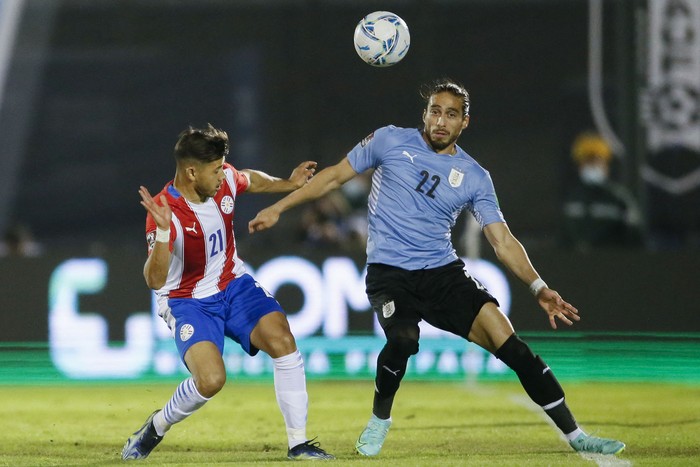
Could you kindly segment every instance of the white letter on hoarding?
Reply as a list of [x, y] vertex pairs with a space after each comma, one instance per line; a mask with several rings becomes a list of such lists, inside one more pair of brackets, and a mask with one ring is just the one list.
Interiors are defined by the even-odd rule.
[[323, 264], [323, 276], [325, 280], [324, 295], [327, 308], [323, 326], [324, 336], [332, 338], [339, 338], [347, 335], [348, 327], [348, 303], [354, 310], [363, 311], [368, 309], [370, 305], [365, 293], [365, 285], [364, 281], [366, 272], [358, 270], [355, 264], [349, 257], [333, 257], [326, 260]]
[[299, 287], [304, 297], [302, 308], [295, 313], [287, 315], [292, 331], [296, 338], [302, 338], [312, 335], [321, 327], [324, 317], [323, 280], [317, 267], [309, 261], [298, 257], [287, 256], [274, 258], [261, 266], [255, 276], [256, 280], [274, 295], [279, 287], [285, 284], [291, 284]]
[[59, 265], [52, 273], [49, 284], [49, 337], [50, 353], [55, 366], [68, 377], [75, 378], [136, 377], [146, 371], [151, 360], [153, 337], [150, 316], [146, 313], [138, 313], [128, 318], [125, 325], [125, 346], [121, 348], [113, 348], [108, 345], [108, 333], [107, 322], [103, 317], [93, 313], [79, 313], [78, 298], [80, 294], [92, 294], [100, 292], [104, 288], [107, 277], [107, 264], [102, 259], [70, 259]]

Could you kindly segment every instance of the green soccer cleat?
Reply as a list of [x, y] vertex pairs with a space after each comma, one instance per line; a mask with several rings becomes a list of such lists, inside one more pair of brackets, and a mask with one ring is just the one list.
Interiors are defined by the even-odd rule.
[[385, 420], [380, 419], [373, 414], [362, 433], [360, 435], [356, 443], [356, 451], [360, 454], [366, 456], [376, 456], [380, 452], [392, 422], [391, 419]]
[[314, 442], [315, 438], [314, 439], [307, 441], [288, 450], [288, 458], [292, 460], [331, 460], [336, 458], [319, 447], [320, 443]]
[[625, 448], [625, 444], [619, 441], [615, 440], [597, 437], [582, 433], [575, 439], [569, 442], [570, 446], [577, 452], [583, 452], [610, 455], [621, 453]]
[[161, 441], [164, 437], [158, 435], [153, 425], [153, 418], [160, 410], [156, 410], [149, 416], [143, 426], [130, 437], [125, 444], [122, 451], [122, 460], [136, 460], [145, 459], [151, 452]]

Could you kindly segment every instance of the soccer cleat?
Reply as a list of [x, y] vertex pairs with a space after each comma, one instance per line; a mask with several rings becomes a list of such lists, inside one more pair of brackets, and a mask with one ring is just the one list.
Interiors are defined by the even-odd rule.
[[288, 458], [292, 460], [328, 460], [335, 459], [335, 457], [321, 449], [319, 442], [314, 442], [315, 438], [314, 439], [307, 441], [288, 450]]
[[160, 410], [156, 410], [149, 416], [143, 426], [130, 437], [125, 444], [122, 451], [122, 460], [134, 460], [145, 459], [151, 452], [161, 441], [164, 437], [158, 435], [153, 424], [153, 419], [155, 415]]
[[384, 420], [380, 419], [373, 414], [362, 433], [360, 435], [356, 443], [356, 451], [360, 454], [366, 456], [374, 456], [378, 455], [382, 447], [391, 425], [391, 419]]
[[570, 446], [575, 450], [579, 452], [595, 453], [609, 455], [621, 453], [625, 448], [625, 444], [619, 441], [615, 440], [597, 437], [582, 433], [575, 439], [569, 442]]

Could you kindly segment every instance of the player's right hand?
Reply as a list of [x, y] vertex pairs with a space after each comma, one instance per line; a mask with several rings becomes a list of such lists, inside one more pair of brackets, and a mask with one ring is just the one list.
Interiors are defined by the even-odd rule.
[[145, 186], [140, 186], [139, 191], [142, 201], [140, 202], [152, 217], [158, 227], [163, 230], [169, 230], [172, 218], [172, 212], [164, 194], [160, 196], [160, 205], [155, 201]]
[[253, 234], [253, 233], [267, 229], [272, 227], [278, 222], [280, 215], [278, 211], [272, 207], [269, 207], [262, 210], [258, 213], [254, 219], [249, 222], [249, 233]]

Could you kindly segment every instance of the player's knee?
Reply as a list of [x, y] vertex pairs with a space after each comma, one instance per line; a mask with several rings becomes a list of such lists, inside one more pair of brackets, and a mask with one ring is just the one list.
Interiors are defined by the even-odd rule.
[[271, 357], [276, 358], [291, 354], [297, 349], [295, 339], [291, 332], [285, 332], [277, 335], [273, 338], [268, 339], [266, 343], [267, 349], [264, 349]]
[[199, 376], [196, 381], [197, 390], [200, 394], [202, 396], [206, 398], [210, 398], [217, 394], [223, 387], [226, 381], [226, 372], [212, 372], [207, 374]]
[[417, 354], [419, 349], [418, 339], [402, 336], [397, 337], [389, 338], [387, 342], [387, 347], [391, 354], [397, 357], [407, 359], [411, 356]]
[[497, 351], [495, 355], [516, 372], [520, 378], [536, 378], [550, 372], [549, 368], [541, 358], [533, 353], [529, 346], [514, 333], [509, 338]]
[[499, 349], [495, 352], [495, 356], [502, 361], [517, 373], [528, 371], [536, 361], [536, 357], [527, 344], [523, 341], [514, 333], [513, 333]]

